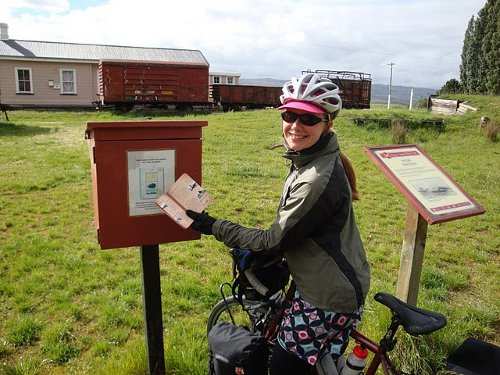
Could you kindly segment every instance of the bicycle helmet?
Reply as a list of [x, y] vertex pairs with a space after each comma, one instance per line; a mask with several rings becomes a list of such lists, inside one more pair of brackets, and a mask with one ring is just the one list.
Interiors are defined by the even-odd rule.
[[[279, 97], [283, 105], [277, 109], [303, 109], [315, 113], [329, 113], [334, 119], [338, 114], [342, 106], [342, 101], [339, 95], [339, 88], [329, 79], [321, 76], [315, 73], [307, 73], [298, 78], [292, 78], [291, 81], [285, 83], [282, 90], [284, 94]], [[320, 110], [315, 111], [315, 108]]]

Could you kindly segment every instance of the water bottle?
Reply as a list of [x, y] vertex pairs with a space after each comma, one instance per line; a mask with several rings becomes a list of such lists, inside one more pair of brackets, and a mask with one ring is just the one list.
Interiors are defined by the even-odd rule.
[[350, 353], [345, 362], [345, 364], [339, 362], [339, 366], [338, 371], [340, 375], [358, 375], [363, 374], [363, 370], [367, 362], [368, 350], [364, 348], [359, 345], [355, 345], [353, 349], [352, 353]]

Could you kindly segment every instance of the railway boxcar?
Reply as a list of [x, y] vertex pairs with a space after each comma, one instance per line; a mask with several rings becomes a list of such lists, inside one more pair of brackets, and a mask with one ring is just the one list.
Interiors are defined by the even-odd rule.
[[219, 84], [210, 85], [211, 96], [215, 105], [222, 106], [224, 111], [231, 110], [238, 110], [244, 107], [251, 109], [274, 107], [280, 105], [280, 95], [282, 95], [282, 87], [260, 86], [234, 85]]
[[185, 108], [197, 105], [207, 105], [209, 98], [208, 88], [209, 72], [209, 64], [195, 63], [165, 63], [137, 61], [101, 60], [99, 64], [100, 105], [112, 105], [128, 110], [137, 104], [160, 105], [174, 105], [178, 108]]
[[[339, 88], [339, 93], [342, 99], [343, 104], [343, 108], [366, 109], [370, 109], [371, 93], [371, 74], [358, 72], [325, 70], [316, 70], [314, 72], [324, 77], [331, 79]], [[307, 70], [301, 73], [310, 73], [313, 71]]]

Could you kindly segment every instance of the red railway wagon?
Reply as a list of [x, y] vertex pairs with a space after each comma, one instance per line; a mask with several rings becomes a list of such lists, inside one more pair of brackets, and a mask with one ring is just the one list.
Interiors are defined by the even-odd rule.
[[99, 66], [100, 105], [114, 105], [123, 109], [130, 110], [135, 104], [164, 105], [174, 105], [178, 108], [186, 108], [198, 105], [208, 105], [209, 97], [208, 87], [209, 73], [209, 64], [195, 63], [183, 63], [107, 60], [100, 60]]
[[[325, 77], [331, 79], [339, 88], [339, 93], [342, 99], [343, 108], [366, 109], [370, 109], [371, 93], [371, 74], [358, 72], [325, 70], [317, 70], [313, 72]], [[310, 73], [313, 71], [307, 70], [301, 73]]]
[[222, 107], [224, 111], [231, 110], [238, 110], [244, 107], [252, 109], [280, 106], [280, 97], [282, 94], [282, 87], [258, 86], [236, 85], [218, 84], [210, 85], [211, 96], [215, 105], [223, 106]]

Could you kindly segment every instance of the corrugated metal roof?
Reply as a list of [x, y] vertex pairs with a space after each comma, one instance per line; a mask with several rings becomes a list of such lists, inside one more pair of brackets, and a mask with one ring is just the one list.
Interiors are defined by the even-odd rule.
[[16, 40], [11, 39], [7, 40], [0, 40], [0, 57], [27, 58], [54, 59], [83, 60], [97, 61], [103, 59], [135, 60], [206, 64], [208, 67], [208, 62], [199, 50], [135, 47], [106, 45], [84, 44], [38, 41]]

